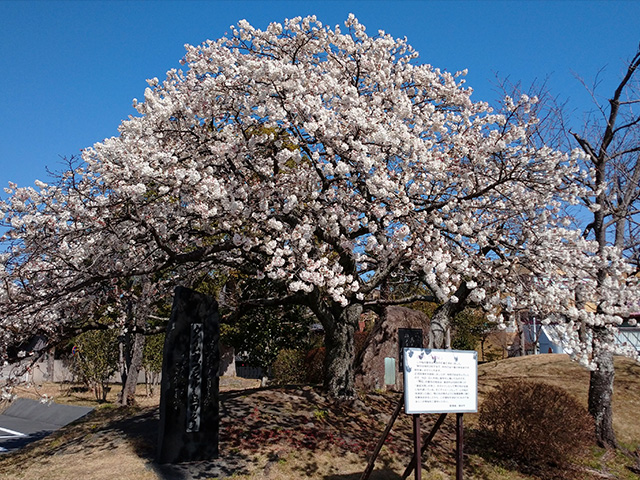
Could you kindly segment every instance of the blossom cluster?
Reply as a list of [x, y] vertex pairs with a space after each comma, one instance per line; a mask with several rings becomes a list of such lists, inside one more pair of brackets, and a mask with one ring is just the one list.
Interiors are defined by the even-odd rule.
[[154, 285], [152, 298], [175, 284], [224, 265], [284, 285], [291, 294], [320, 293], [315, 298], [342, 307], [367, 300], [391, 273], [408, 272], [418, 277], [441, 302], [456, 301], [455, 292], [463, 281], [471, 291], [468, 299], [497, 314], [517, 306], [568, 318], [567, 331], [573, 330], [572, 322], [616, 324], [627, 301], [620, 296], [626, 266], [608, 257], [611, 285], [597, 295], [604, 300], [604, 313], [588, 314], [575, 303], [575, 285], [584, 284], [591, 290], [595, 264], [603, 258], [577, 232], [562, 206], [577, 202], [578, 184], [566, 180], [580, 174], [575, 157], [534, 143], [529, 138], [538, 121], [533, 112], [537, 98], [507, 99], [500, 112], [472, 99], [472, 90], [464, 85], [464, 72], [451, 73], [417, 62], [417, 54], [406, 41], [381, 32], [371, 37], [352, 15], [343, 29], [325, 27], [315, 17], [295, 18], [259, 31], [243, 20], [224, 38], [185, 48], [184, 70], [170, 70], [165, 80], [151, 79], [142, 101], [133, 101], [139, 115], [122, 123], [118, 134], [83, 151], [82, 161], [53, 185], [37, 181], [35, 189], [10, 186], [0, 207], [2, 223], [9, 226], [0, 268], [3, 344], [37, 331], [53, 335], [78, 316], [91, 316], [124, 298], [122, 279], [134, 279], [133, 285]]

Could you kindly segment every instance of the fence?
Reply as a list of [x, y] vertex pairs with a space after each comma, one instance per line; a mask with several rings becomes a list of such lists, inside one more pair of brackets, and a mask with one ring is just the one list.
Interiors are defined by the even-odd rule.
[[[45, 382], [64, 383], [74, 382], [74, 377], [69, 368], [67, 360], [54, 360], [53, 365], [45, 360], [33, 364], [25, 373], [20, 375], [19, 382], [41, 384]], [[235, 372], [232, 370], [226, 370], [230, 376], [235, 376], [253, 379], [262, 379], [265, 375], [263, 369], [259, 367], [248, 366], [241, 362], [236, 362]], [[8, 377], [14, 377], [23, 369], [21, 364], [13, 364], [0, 368], [0, 386]], [[109, 380], [110, 383], [121, 383], [121, 376], [118, 371]], [[145, 383], [145, 371], [141, 368], [138, 378], [138, 383], [142, 384]]]

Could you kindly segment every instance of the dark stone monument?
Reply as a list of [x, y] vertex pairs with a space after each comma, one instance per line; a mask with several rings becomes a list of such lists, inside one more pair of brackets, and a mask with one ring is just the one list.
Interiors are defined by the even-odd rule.
[[218, 457], [219, 417], [219, 322], [217, 302], [213, 298], [183, 287], [176, 287], [170, 320], [167, 329], [164, 347], [161, 388], [159, 439], [157, 457], [158, 463], [173, 463], [206, 460]]
[[410, 328], [398, 328], [398, 340], [399, 352], [398, 371], [402, 371], [404, 358], [403, 353], [403, 348], [423, 348], [423, 333], [422, 329]]

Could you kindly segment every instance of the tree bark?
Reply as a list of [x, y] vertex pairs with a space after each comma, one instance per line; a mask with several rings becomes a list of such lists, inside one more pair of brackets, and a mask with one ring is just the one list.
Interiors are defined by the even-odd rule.
[[135, 394], [137, 386], [139, 374], [143, 364], [144, 347], [146, 340], [145, 335], [137, 330], [144, 329], [146, 321], [146, 315], [140, 314], [147, 311], [143, 308], [139, 308], [136, 313], [129, 305], [131, 322], [130, 323], [135, 329], [135, 333], [131, 333], [130, 329], [125, 333], [124, 340], [124, 365], [122, 379], [122, 389], [118, 398], [118, 404], [121, 406], [129, 406], [135, 404]]
[[520, 356], [523, 357], [527, 355], [526, 346], [526, 338], [525, 325], [521, 317], [520, 313], [517, 313], [517, 324], [519, 329], [520, 337], [520, 344], [519, 348], [520, 352]]
[[46, 378], [48, 382], [55, 382], [55, 347], [52, 347], [46, 355], [46, 360], [47, 364], [46, 371]]
[[122, 390], [119, 396], [118, 402], [120, 406], [129, 406], [135, 404], [135, 395], [139, 373], [142, 367], [143, 355], [145, 340], [144, 334], [139, 333], [135, 333], [131, 339], [126, 343], [130, 344], [124, 347], [130, 349], [129, 355], [125, 355], [126, 363], [125, 367], [126, 375], [123, 379]]
[[454, 303], [451, 299], [437, 307], [431, 319], [429, 335], [429, 348], [436, 349], [441, 349], [448, 348], [447, 341], [447, 335], [450, 330], [453, 317], [463, 310], [465, 306], [466, 300], [470, 293], [465, 281], [462, 281], [455, 294], [458, 301]]
[[355, 398], [354, 364], [355, 356], [354, 336], [362, 310], [362, 305], [354, 304], [325, 317], [323, 323], [325, 331], [325, 372], [324, 387], [329, 396], [341, 400], [349, 400]]
[[613, 334], [604, 327], [593, 328], [593, 358], [597, 368], [591, 372], [589, 389], [588, 408], [595, 421], [595, 431], [597, 444], [606, 448], [617, 448], [618, 445], [613, 427], [613, 414], [612, 403], [615, 372], [612, 352], [606, 347], [613, 344]]

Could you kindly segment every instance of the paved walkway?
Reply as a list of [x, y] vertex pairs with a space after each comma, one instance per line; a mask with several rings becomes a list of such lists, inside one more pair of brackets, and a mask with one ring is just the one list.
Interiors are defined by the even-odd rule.
[[0, 416], [0, 453], [20, 448], [29, 443], [44, 437], [63, 426], [84, 416], [94, 409], [87, 407], [54, 404], [44, 404], [31, 399], [19, 398], [13, 402]]

